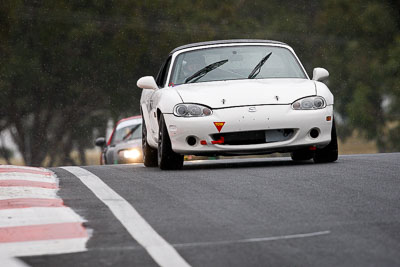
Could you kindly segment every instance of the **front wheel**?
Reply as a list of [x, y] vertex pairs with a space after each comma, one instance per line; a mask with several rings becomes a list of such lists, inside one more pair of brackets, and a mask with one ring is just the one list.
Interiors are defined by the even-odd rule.
[[157, 150], [150, 147], [148, 143], [147, 142], [147, 130], [144, 118], [142, 117], [142, 148], [143, 158], [143, 162], [146, 167], [157, 167]]
[[170, 138], [165, 123], [163, 115], [161, 113], [159, 120], [159, 127], [158, 150], [158, 166], [163, 170], [174, 170], [182, 168], [184, 159], [183, 155], [175, 153], [172, 149]]
[[338, 147], [336, 129], [335, 125], [335, 121], [333, 119], [333, 123], [331, 133], [331, 142], [325, 147], [321, 149], [317, 149], [315, 152], [313, 159], [315, 163], [324, 163], [333, 162], [337, 160], [338, 158]]

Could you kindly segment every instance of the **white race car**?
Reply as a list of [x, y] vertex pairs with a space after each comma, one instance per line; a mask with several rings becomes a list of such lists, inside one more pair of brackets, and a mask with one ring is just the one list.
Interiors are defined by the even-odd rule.
[[142, 133], [142, 143], [144, 166], [158, 166], [162, 169], [180, 169], [183, 165], [184, 155], [239, 155], [262, 154], [277, 152], [291, 152], [292, 160], [308, 160], [312, 159], [316, 162], [332, 162], [337, 160], [338, 154], [336, 131], [333, 116], [334, 96], [323, 82], [330, 74], [324, 68], [314, 68], [312, 81], [291, 47], [284, 43], [264, 40], [225, 40], [191, 44], [179, 47], [172, 51], [161, 68], [156, 79], [151, 76], [141, 77], [136, 84], [143, 89], [140, 103], [143, 122]]

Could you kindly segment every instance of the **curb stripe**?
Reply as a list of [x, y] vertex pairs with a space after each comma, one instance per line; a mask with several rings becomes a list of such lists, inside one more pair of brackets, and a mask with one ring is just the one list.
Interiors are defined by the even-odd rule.
[[0, 210], [0, 227], [7, 227], [28, 226], [46, 224], [75, 223], [82, 223], [86, 221], [75, 213], [71, 208], [67, 207], [30, 207], [32, 208], [16, 209], [4, 209]]
[[61, 199], [51, 199], [29, 198], [15, 198], [17, 199], [12, 199], [0, 200], [0, 210], [5, 209], [15, 209], [22, 208], [41, 207], [64, 207], [63, 200]]
[[0, 173], [9, 173], [11, 172], [16, 173], [14, 172], [23, 173], [39, 174], [43, 175], [50, 176], [53, 174], [51, 172], [45, 171], [38, 169], [37, 170], [35, 169], [17, 168], [2, 168], [4, 167], [0, 168]]
[[19, 198], [57, 198], [57, 189], [52, 189], [33, 187], [0, 187], [0, 200], [14, 199]]
[[42, 182], [35, 181], [19, 180], [0, 180], [0, 187], [10, 187], [14, 186], [19, 187], [35, 187], [51, 189], [58, 189], [58, 185], [56, 183]]
[[0, 243], [17, 242], [27, 241], [44, 240], [61, 239], [80, 238], [88, 236], [85, 229], [82, 225], [82, 223], [61, 223], [59, 224], [36, 225], [30, 226], [6, 227], [0, 228]]
[[[1, 243], [0, 245], [1, 249], [0, 254], [0, 263], [3, 264], [1, 254], [9, 256], [32, 256], [49, 255], [69, 253], [73, 253], [78, 252], [87, 251], [86, 244], [88, 238], [72, 238], [70, 239], [63, 239], [43, 240], [35, 241], [21, 242]], [[4, 266], [9, 266], [7, 265], [1, 265]], [[80, 266], [80, 264], [77, 265]]]
[[49, 176], [38, 174], [18, 173], [0, 173], [0, 180], [23, 180], [30, 181], [47, 182], [51, 182], [55, 183], [57, 181], [54, 176]]
[[26, 169], [41, 170], [46, 170], [44, 171], [48, 170], [42, 167], [33, 167], [29, 166], [13, 165], [1, 165], [1, 167], [6, 168], [11, 168]]
[[28, 265], [21, 260], [20, 260], [16, 258], [6, 257], [0, 255], [0, 264], [1, 262], [2, 266], [13, 267], [29, 267], [29, 265]]
[[82, 224], [86, 221], [70, 208], [65, 206], [63, 200], [57, 196], [58, 186], [58, 180], [56, 176], [52, 171], [42, 168], [28, 167], [8, 165], [0, 165], [0, 264], [19, 267], [28, 266], [11, 257], [70, 253], [86, 251], [86, 245], [91, 231], [86, 229]]
[[136, 241], [147, 250], [148, 254], [152, 257], [155, 262], [161, 266], [170, 266], [174, 267], [183, 266], [190, 266], [178, 253], [175, 249], [154, 230], [136, 210], [133, 206], [107, 185], [98, 177], [92, 173], [80, 167], [61, 167], [76, 176], [79, 179], [108, 207], [114, 215], [122, 224]]

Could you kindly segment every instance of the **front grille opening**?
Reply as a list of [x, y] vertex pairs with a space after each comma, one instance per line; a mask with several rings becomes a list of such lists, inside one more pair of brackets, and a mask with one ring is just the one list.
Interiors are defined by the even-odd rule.
[[272, 130], [268, 130], [248, 131], [238, 132], [224, 133], [212, 134], [211, 136], [214, 141], [220, 140], [222, 136], [224, 139], [224, 143], [221, 145], [241, 145], [262, 144], [267, 143], [280, 142], [285, 141], [290, 139], [294, 136], [295, 130], [293, 129], [276, 129]]

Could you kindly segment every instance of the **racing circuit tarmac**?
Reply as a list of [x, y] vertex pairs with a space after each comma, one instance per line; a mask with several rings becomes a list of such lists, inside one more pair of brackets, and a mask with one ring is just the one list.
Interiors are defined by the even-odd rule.
[[211, 161], [186, 162], [182, 171], [162, 171], [157, 168], [145, 168], [142, 164], [98, 166], [55, 168], [51, 169], [59, 178], [59, 195], [69, 207], [86, 220], [84, 226], [92, 230], [85, 252], [55, 255], [21, 257], [22, 261], [32, 266], [145, 266], [169, 265], [176, 266], [400, 266], [400, 153], [340, 156], [338, 162], [329, 164], [295, 163], [288, 158], [235, 159]]

